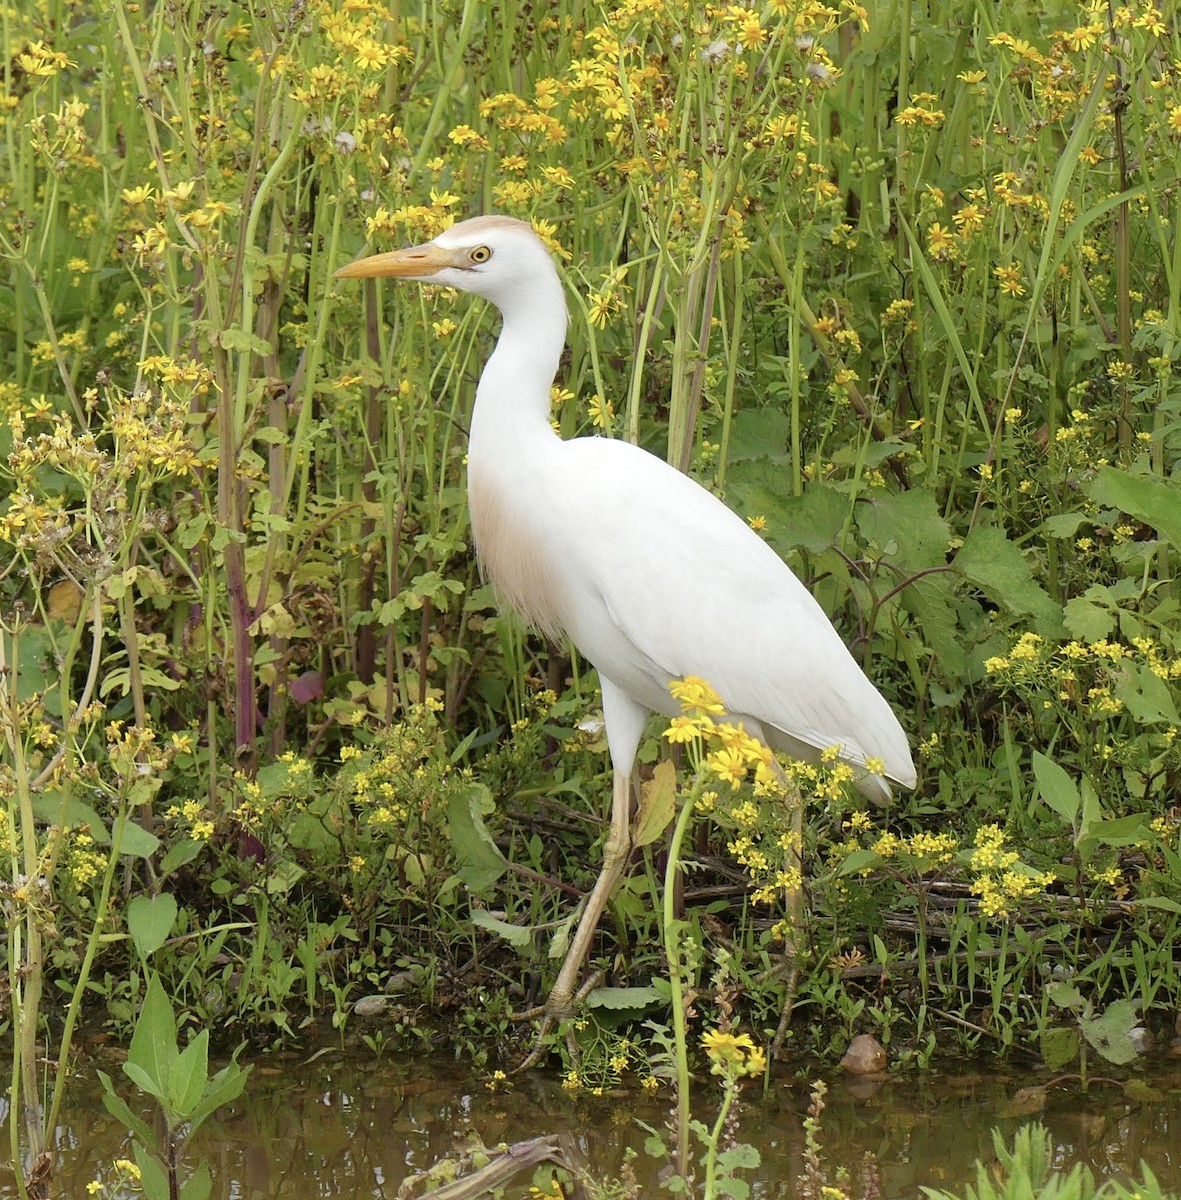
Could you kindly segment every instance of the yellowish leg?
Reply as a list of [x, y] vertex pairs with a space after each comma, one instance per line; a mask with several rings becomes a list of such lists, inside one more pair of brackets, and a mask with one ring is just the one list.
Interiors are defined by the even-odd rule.
[[541, 1025], [537, 1040], [530, 1054], [517, 1070], [525, 1070], [540, 1058], [544, 1036], [555, 1021], [572, 1014], [575, 986], [587, 958], [603, 911], [630, 857], [631, 845], [631, 780], [629, 775], [615, 770], [613, 774], [613, 791], [611, 825], [605, 845], [602, 868], [593, 890], [586, 899], [583, 913], [554, 986], [544, 1007], [524, 1014], [528, 1017], [541, 1016]]

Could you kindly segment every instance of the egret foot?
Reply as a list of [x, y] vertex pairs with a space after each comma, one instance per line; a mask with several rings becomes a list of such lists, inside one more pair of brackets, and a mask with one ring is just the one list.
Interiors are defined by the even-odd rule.
[[[513, 1074], [521, 1073], [536, 1065], [544, 1052], [546, 1036], [555, 1023], [573, 1014], [578, 1005], [596, 988], [602, 984], [606, 976], [604, 971], [599, 970], [592, 973], [563, 1010], [553, 1011], [550, 1006], [553, 999], [553, 993], [545, 1005], [540, 1005], [512, 1017], [512, 1021], [539, 1020], [540, 1024], [533, 1046], [526, 1058], [512, 1070]], [[577, 1062], [579, 1057], [578, 1047], [572, 1030], [567, 1031], [567, 1049], [572, 1061]]]

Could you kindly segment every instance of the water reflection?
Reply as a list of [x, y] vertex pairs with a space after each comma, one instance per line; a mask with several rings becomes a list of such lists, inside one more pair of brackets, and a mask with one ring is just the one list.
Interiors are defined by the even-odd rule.
[[[394, 1197], [405, 1178], [456, 1152], [474, 1132], [487, 1146], [552, 1133], [570, 1134], [575, 1155], [598, 1177], [617, 1178], [629, 1146], [640, 1152], [635, 1165], [646, 1195], [656, 1194], [656, 1164], [642, 1153], [645, 1134], [638, 1121], [659, 1127], [666, 1118], [667, 1104], [636, 1092], [601, 1098], [566, 1094], [555, 1079], [534, 1073], [495, 1093], [451, 1061], [365, 1059], [337, 1054], [306, 1062], [268, 1058], [257, 1061], [246, 1094], [203, 1127], [192, 1149], [213, 1168], [215, 1200]], [[1032, 1081], [1027, 1077], [990, 1075], [885, 1078], [882, 1082], [833, 1078], [823, 1125], [826, 1162], [846, 1165], [856, 1182], [867, 1154], [873, 1156], [882, 1197], [914, 1197], [919, 1185], [963, 1188], [976, 1158], [991, 1157], [991, 1126], [1012, 1130], [1020, 1121], [1002, 1115], [1012, 1094]], [[1181, 1191], [1181, 1072], [1180, 1068], [1151, 1082], [1167, 1096], [1163, 1103], [1134, 1105], [1112, 1088], [1096, 1087], [1089, 1096], [1055, 1090], [1043, 1119], [1053, 1133], [1057, 1166], [1083, 1161], [1103, 1176], [1126, 1174], [1146, 1160], [1166, 1188]], [[760, 1200], [791, 1198], [803, 1169], [801, 1120], [808, 1103], [808, 1083], [780, 1079], [767, 1097], [752, 1091], [742, 1104], [741, 1137], [757, 1145], [763, 1160], [751, 1193]], [[54, 1196], [83, 1197], [99, 1169], [130, 1150], [121, 1129], [103, 1110], [97, 1086], [81, 1080], [63, 1120]], [[16, 1196], [11, 1173], [0, 1167], [0, 1197]], [[697, 1113], [707, 1117], [714, 1100], [705, 1089]], [[527, 1177], [510, 1194], [524, 1195]], [[121, 1079], [118, 1068], [106, 1063], [107, 1072]], [[80, 1070], [93, 1081], [92, 1066]]]

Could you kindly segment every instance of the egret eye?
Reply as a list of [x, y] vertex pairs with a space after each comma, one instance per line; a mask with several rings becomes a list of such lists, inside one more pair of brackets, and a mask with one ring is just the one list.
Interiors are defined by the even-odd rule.
[[470, 251], [469, 256], [470, 261], [475, 264], [481, 264], [486, 262], [492, 257], [492, 250], [486, 246], [481, 245], [474, 248]]

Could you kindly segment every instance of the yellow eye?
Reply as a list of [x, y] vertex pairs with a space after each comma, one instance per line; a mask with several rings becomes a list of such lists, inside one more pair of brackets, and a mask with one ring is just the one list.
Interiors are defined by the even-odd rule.
[[487, 246], [477, 246], [470, 251], [469, 257], [471, 262], [478, 264], [486, 262], [491, 258], [492, 252]]

